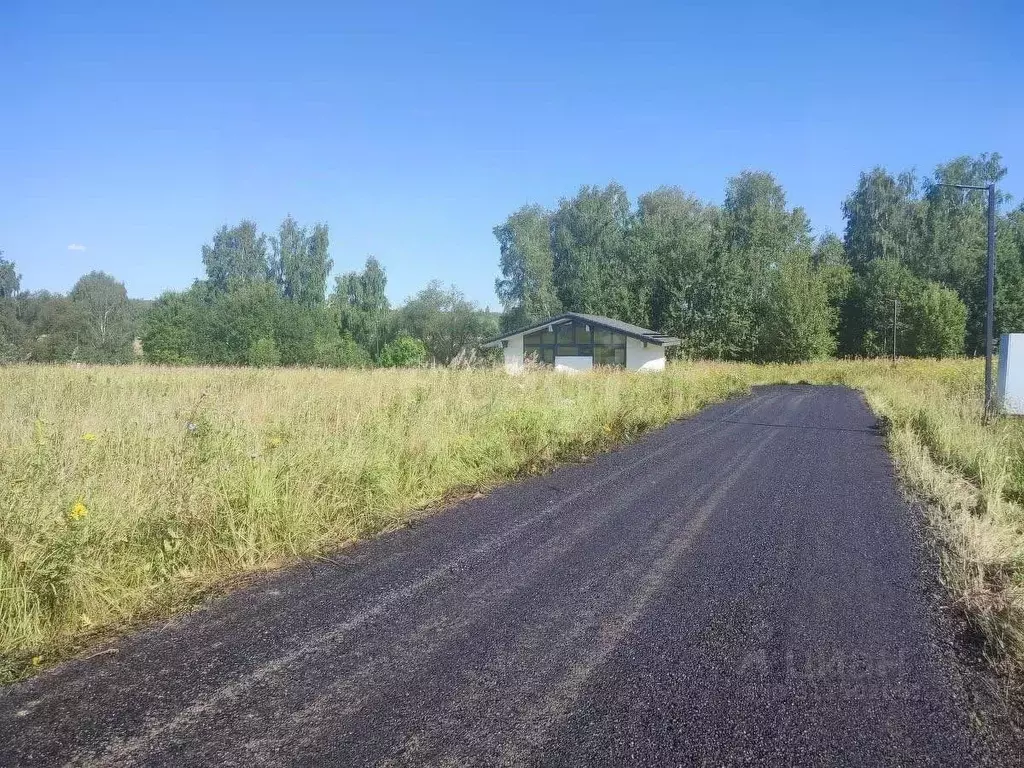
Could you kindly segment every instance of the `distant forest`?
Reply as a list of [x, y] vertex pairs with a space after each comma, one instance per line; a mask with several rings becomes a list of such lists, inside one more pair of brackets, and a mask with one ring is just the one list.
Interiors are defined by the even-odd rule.
[[[0, 361], [126, 362], [142, 357], [151, 363], [351, 366], [470, 363], [484, 338], [567, 310], [611, 316], [681, 337], [680, 355], [690, 358], [789, 362], [832, 356], [874, 356], [892, 354], [895, 306], [898, 355], [940, 357], [984, 352], [986, 220], [984, 194], [941, 187], [940, 183], [998, 184], [1007, 172], [998, 153], [953, 159], [925, 177], [878, 168], [862, 174], [843, 204], [844, 236], [827, 233], [814, 240], [805, 211], [788, 207], [784, 191], [770, 172], [745, 172], [727, 182], [723, 205], [707, 204], [675, 186], [641, 194], [635, 206], [622, 186], [584, 187], [553, 209], [526, 205], [494, 229], [500, 253], [496, 292], [504, 309], [499, 318], [467, 299], [458, 289], [433, 282], [397, 308], [387, 302], [385, 268], [371, 256], [362, 270], [339, 275], [328, 292], [332, 263], [327, 225], [303, 226], [288, 216], [273, 235], [262, 234], [251, 220], [219, 229], [201, 251], [206, 274], [187, 290], [167, 292], [153, 301], [130, 300], [121, 281], [100, 271], [83, 276], [67, 295], [22, 291], [15, 263], [0, 256]], [[997, 227], [996, 329], [1001, 331], [1024, 330], [1024, 205], [1011, 209], [1009, 197], [1000, 194]]]
[[[814, 241], [805, 211], [788, 207], [783, 189], [769, 172], [745, 172], [728, 181], [722, 206], [708, 204], [674, 186], [643, 194], [634, 207], [622, 186], [586, 187], [551, 210], [538, 206], [523, 206], [495, 230], [501, 253], [496, 291], [504, 306], [503, 326], [508, 328], [565, 310], [609, 315], [680, 337], [682, 355], [693, 358], [792, 362], [828, 356], [878, 356], [892, 353], [894, 300], [896, 304], [896, 350], [899, 355], [939, 357], [984, 352], [986, 194], [940, 187], [939, 183], [997, 184], [1007, 174], [997, 153], [960, 158], [938, 166], [932, 176], [921, 178], [909, 171], [895, 176], [881, 167], [862, 174], [842, 206], [846, 222], [843, 237], [826, 233]], [[1024, 205], [998, 217], [996, 330], [1024, 330]], [[1010, 199], [999, 196], [1002, 210]]]
[[337, 276], [328, 295], [327, 283], [333, 264], [329, 254], [329, 231], [323, 223], [307, 228], [288, 216], [273, 236], [262, 234], [251, 220], [220, 228], [201, 252], [206, 275], [184, 291], [167, 291], [154, 301], [130, 300], [122, 283], [106, 273], [93, 272], [81, 278], [67, 296], [42, 292], [22, 292], [14, 263], [0, 258], [0, 361], [71, 361], [121, 363], [141, 358], [151, 363], [183, 365], [307, 365], [331, 367], [403, 366], [430, 362], [446, 364], [474, 361], [480, 341], [498, 331], [498, 317], [471, 302], [456, 288], [433, 281], [398, 308], [392, 308], [386, 295], [386, 271], [374, 257], [367, 258], [364, 269]]

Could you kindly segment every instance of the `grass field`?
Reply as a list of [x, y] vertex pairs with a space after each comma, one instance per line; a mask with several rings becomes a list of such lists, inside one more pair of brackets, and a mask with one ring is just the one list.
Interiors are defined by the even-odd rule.
[[799, 366], [677, 364], [657, 377], [610, 371], [571, 377], [542, 371], [516, 377], [488, 370], [352, 371], [11, 366], [0, 372], [0, 608], [0, 678], [10, 679], [69, 654], [95, 638], [148, 617], [170, 614], [237, 576], [328, 551], [400, 523], [427, 506], [594, 453], [761, 382], [800, 381], [849, 384], [865, 391], [874, 409], [890, 423], [890, 445], [907, 481], [930, 502], [930, 516], [944, 552], [944, 573], [959, 602], [989, 639], [994, 660], [1010, 667], [1024, 660], [1024, 515], [1024, 430], [1009, 419], [979, 427], [979, 363], [908, 361], [893, 369], [885, 362], [832, 362]]

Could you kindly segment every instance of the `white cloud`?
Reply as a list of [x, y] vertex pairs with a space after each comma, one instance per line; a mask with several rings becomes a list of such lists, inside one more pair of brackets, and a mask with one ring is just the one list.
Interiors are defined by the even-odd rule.
[[84, 245], [76, 243], [72, 243], [67, 246], [67, 250], [72, 251], [84, 251], [87, 249]]

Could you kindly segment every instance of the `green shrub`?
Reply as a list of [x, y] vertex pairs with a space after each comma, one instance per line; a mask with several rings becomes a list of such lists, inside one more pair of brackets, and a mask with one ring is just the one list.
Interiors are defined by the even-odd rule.
[[937, 283], [929, 281], [914, 299], [911, 306], [912, 312], [909, 322], [912, 352], [915, 356], [940, 358], [957, 356], [963, 352], [967, 318], [967, 308], [956, 292]]
[[410, 367], [420, 365], [426, 361], [427, 355], [426, 347], [420, 340], [407, 336], [402, 336], [397, 339], [385, 345], [381, 351], [379, 358], [379, 365], [386, 367]]
[[276, 344], [273, 338], [263, 337], [254, 342], [250, 347], [248, 353], [248, 364], [257, 367], [273, 367], [280, 364], [281, 357]]

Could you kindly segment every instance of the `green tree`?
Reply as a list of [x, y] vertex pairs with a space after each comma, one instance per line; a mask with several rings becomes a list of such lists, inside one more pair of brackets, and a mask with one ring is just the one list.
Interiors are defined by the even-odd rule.
[[17, 299], [0, 302], [3, 307], [13, 308], [16, 320], [10, 342], [19, 346], [17, 358], [33, 362], [50, 362], [74, 359], [79, 350], [78, 335], [81, 330], [80, 315], [73, 312], [70, 300], [64, 296], [43, 291], [21, 293]]
[[279, 353], [279, 365], [311, 365], [315, 363], [317, 338], [330, 334], [337, 337], [339, 332], [330, 312], [325, 307], [307, 306], [279, 295], [270, 303], [271, 321], [273, 330], [272, 337]]
[[894, 177], [880, 166], [861, 174], [856, 188], [842, 204], [846, 222], [844, 245], [849, 264], [860, 274], [871, 262], [881, 259], [890, 259], [911, 265], [919, 254], [923, 223], [922, 214], [923, 210], [918, 198], [916, 177], [910, 171]]
[[824, 285], [827, 297], [829, 320], [831, 331], [838, 347], [842, 311], [847, 301], [854, 282], [854, 274], [848, 263], [842, 240], [829, 231], [820, 237], [815, 245], [812, 261], [815, 271]]
[[369, 364], [369, 355], [350, 338], [341, 336], [334, 310], [327, 305], [306, 306], [283, 297], [270, 282], [239, 285], [229, 292], [217, 291], [206, 282], [197, 281], [189, 291], [164, 293], [153, 305], [144, 319], [142, 340], [145, 359], [149, 362], [171, 364], [197, 363], [238, 365], [251, 364], [254, 349], [262, 353], [268, 349], [265, 339], [273, 340], [277, 364], [333, 366]]
[[751, 359], [752, 351], [753, 317], [745, 293], [741, 288], [747, 279], [741, 263], [725, 246], [721, 237], [721, 227], [717, 226], [708, 264], [702, 283], [694, 293], [689, 307], [693, 320], [683, 339], [684, 352], [693, 357], [722, 360]]
[[812, 248], [809, 223], [802, 208], [788, 210], [784, 191], [770, 173], [747, 171], [729, 180], [724, 201], [721, 229], [721, 259], [731, 263], [724, 264], [720, 274], [728, 283], [722, 288], [731, 294], [722, 310], [732, 312], [723, 332], [729, 334], [730, 355], [742, 359], [772, 359], [775, 341], [765, 334], [772, 314], [781, 310], [772, 303], [772, 287], [783, 264], [796, 253], [809, 260]]
[[848, 266], [848, 261], [842, 239], [831, 232], [825, 232], [815, 243], [812, 259], [814, 267], [819, 268], [829, 266]]
[[494, 228], [493, 232], [499, 244], [500, 255], [499, 264], [501, 275], [495, 282], [496, 293], [504, 308], [501, 324], [504, 330], [512, 330], [557, 314], [561, 308], [554, 284], [554, 259], [551, 243], [551, 213], [540, 206], [535, 205], [523, 207], [509, 216], [504, 223]]
[[918, 295], [914, 297], [909, 307], [909, 343], [912, 354], [916, 356], [940, 358], [963, 354], [968, 309], [955, 292], [933, 281], [926, 281]]
[[1024, 206], [1020, 206], [998, 221], [997, 228], [997, 242], [996, 311], [995, 324], [997, 333], [1024, 332]]
[[283, 301], [273, 285], [268, 282], [255, 282], [250, 284], [238, 285], [226, 293], [213, 291], [203, 306], [203, 336], [199, 339], [202, 361], [236, 365], [247, 364], [249, 351], [253, 344], [261, 338], [274, 338], [279, 304]]
[[390, 308], [386, 293], [387, 276], [385, 271], [377, 259], [369, 256], [361, 273], [353, 271], [337, 277], [332, 300], [338, 319], [340, 334], [351, 338], [374, 356], [378, 355], [389, 334], [388, 323]]
[[0, 363], [12, 362], [20, 357], [20, 351], [24, 340], [25, 328], [18, 318], [15, 298], [19, 293], [21, 276], [17, 273], [14, 263], [1, 257], [4, 251], [0, 251]]
[[326, 224], [316, 224], [310, 232], [301, 226], [289, 215], [279, 227], [278, 235], [271, 238], [270, 274], [285, 297], [304, 306], [316, 306], [324, 303], [327, 278], [333, 265], [329, 252], [329, 232]]
[[4, 252], [0, 250], [0, 299], [11, 299], [16, 297], [20, 290], [21, 275], [16, 270], [16, 265], [12, 261], [2, 258]]
[[144, 358], [148, 363], [171, 365], [182, 365], [194, 363], [198, 360], [196, 333], [202, 326], [202, 318], [197, 316], [198, 304], [191, 292], [166, 291], [157, 299], [143, 317], [141, 324], [141, 337]]
[[126, 290], [124, 284], [104, 272], [93, 271], [78, 280], [69, 295], [79, 328], [75, 335], [81, 349], [81, 359], [98, 362], [124, 362], [131, 359], [134, 334], [134, 325]]
[[[939, 165], [926, 185], [927, 212], [925, 218], [924, 243], [914, 271], [921, 277], [941, 282], [955, 291], [968, 308], [966, 348], [976, 354], [984, 351], [986, 296], [987, 210], [985, 193], [948, 187], [943, 184], [965, 184], [979, 186], [998, 183], [1007, 172], [998, 153], [986, 154], [974, 158], [963, 156]], [[1005, 202], [1007, 198], [999, 194], [998, 202]]]
[[626, 256], [625, 239], [630, 220], [630, 204], [625, 188], [614, 182], [604, 188], [583, 186], [574, 198], [562, 199], [552, 219], [553, 276], [557, 295], [564, 310], [623, 317], [628, 314], [632, 299], [629, 293], [632, 278]]
[[717, 243], [718, 211], [675, 187], [664, 187], [640, 197], [636, 218], [630, 238], [636, 249], [646, 251], [650, 282], [650, 325], [660, 331], [676, 335], [681, 339], [684, 354], [695, 357], [720, 356], [717, 344], [718, 332], [714, 325], [720, 306], [717, 299], [719, 271]]
[[18, 321], [13, 308], [0, 305], [0, 364], [14, 362], [21, 358], [21, 348], [24, 342], [24, 328]]
[[428, 352], [423, 342], [407, 335], [402, 335], [384, 346], [381, 351], [379, 363], [385, 367], [409, 367], [421, 365], [427, 360]]
[[904, 265], [892, 258], [881, 258], [869, 261], [863, 273], [857, 276], [844, 310], [840, 349], [846, 354], [877, 356], [891, 355], [893, 351], [894, 303], [898, 301], [895, 330], [898, 355], [905, 356], [914, 354], [914, 344], [910, 334], [911, 324], [917, 299], [923, 289], [923, 283]]
[[307, 305], [320, 305], [325, 301], [327, 280], [334, 263], [329, 254], [329, 229], [326, 223], [318, 223], [313, 226], [308, 239], [305, 257], [295, 277], [291, 279], [292, 291], [295, 298], [299, 303]]
[[398, 312], [398, 325], [406, 334], [422, 341], [426, 348], [428, 356], [436, 362], [447, 365], [463, 350], [473, 348], [486, 338], [495, 334], [497, 329], [492, 316], [470, 301], [454, 285], [446, 288], [438, 281], [433, 281], [408, 301]]
[[285, 297], [292, 298], [295, 287], [292, 281], [304, 256], [307, 244], [308, 234], [290, 214], [279, 225], [277, 236], [270, 236], [269, 275]]
[[837, 317], [832, 308], [827, 284], [813, 267], [809, 252], [794, 250], [785, 255], [769, 277], [768, 303], [772, 310], [765, 316], [759, 346], [759, 355], [762, 360], [792, 363], [827, 357], [835, 353], [836, 345], [834, 331]]
[[202, 258], [209, 282], [215, 290], [226, 291], [235, 285], [266, 281], [270, 276], [267, 248], [267, 236], [259, 233], [257, 225], [249, 220], [244, 220], [231, 229], [224, 225], [214, 235], [212, 245], [204, 245], [202, 249]]

